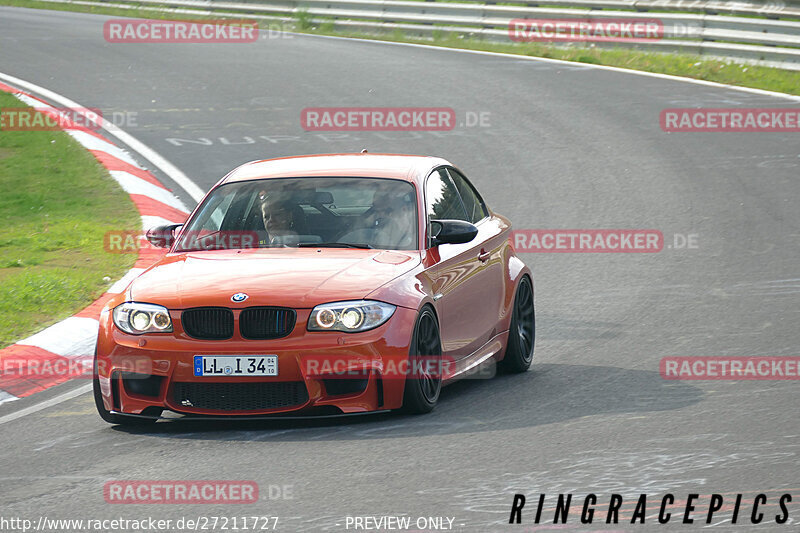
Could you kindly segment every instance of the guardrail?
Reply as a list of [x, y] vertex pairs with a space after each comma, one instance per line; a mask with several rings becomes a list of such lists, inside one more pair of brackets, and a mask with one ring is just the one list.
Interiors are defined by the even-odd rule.
[[330, 24], [335, 29], [373, 33], [401, 31], [405, 34], [430, 38], [435, 35], [450, 32], [467, 37], [497, 42], [511, 42], [510, 22], [516, 19], [577, 19], [591, 23], [601, 23], [613, 20], [633, 22], [645, 18], [658, 20], [664, 29], [660, 38], [641, 41], [572, 42], [568, 46], [625, 47], [661, 52], [683, 53], [800, 70], [800, 0], [779, 3], [754, 0], [731, 2], [716, 0], [554, 0], [556, 7], [546, 0], [514, 2], [514, 5], [467, 1], [457, 3], [427, 0], [253, 0], [234, 2], [210, 0], [117, 0], [112, 2], [89, 0], [44, 0], [53, 2], [141, 8], [201, 15], [220, 15], [227, 14], [287, 22], [297, 19], [301, 15], [312, 25]]

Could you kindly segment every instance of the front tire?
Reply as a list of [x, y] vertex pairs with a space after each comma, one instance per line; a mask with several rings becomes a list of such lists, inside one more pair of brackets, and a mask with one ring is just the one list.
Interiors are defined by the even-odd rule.
[[96, 408], [101, 418], [108, 423], [126, 426], [145, 426], [153, 424], [158, 420], [154, 418], [145, 418], [133, 416], [129, 416], [112, 413], [107, 410], [104, 405], [98, 377], [96, 373], [93, 379], [93, 391]]
[[422, 309], [417, 319], [412, 337], [409, 361], [411, 369], [406, 377], [403, 407], [402, 411], [411, 414], [423, 414], [432, 411], [438, 401], [441, 389], [441, 360], [442, 350], [438, 322], [432, 308], [427, 306]]
[[519, 282], [515, 295], [510, 329], [504, 358], [497, 366], [502, 370], [509, 373], [520, 373], [528, 370], [533, 360], [535, 337], [535, 315], [532, 285], [529, 277], [525, 276]]

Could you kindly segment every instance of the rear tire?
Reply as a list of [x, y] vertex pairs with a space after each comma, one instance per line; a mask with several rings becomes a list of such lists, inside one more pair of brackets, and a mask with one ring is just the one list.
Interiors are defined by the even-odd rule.
[[[409, 360], [411, 370], [405, 380], [404, 401], [402, 411], [409, 414], [423, 414], [432, 411], [438, 401], [441, 389], [441, 363], [442, 350], [438, 322], [431, 307], [426, 306], [421, 311], [417, 319], [412, 337]], [[430, 364], [432, 358], [436, 359], [436, 364]], [[430, 372], [430, 366], [434, 366], [434, 371]]]
[[515, 295], [510, 328], [504, 359], [497, 364], [499, 369], [508, 373], [520, 373], [528, 370], [533, 360], [535, 337], [535, 315], [532, 285], [529, 277], [525, 276], [520, 280]]

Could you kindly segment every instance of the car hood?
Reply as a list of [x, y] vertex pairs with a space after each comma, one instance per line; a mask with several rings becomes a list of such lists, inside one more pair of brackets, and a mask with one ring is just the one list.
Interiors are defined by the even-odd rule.
[[[420, 263], [419, 251], [402, 252], [331, 248], [314, 248], [288, 249], [275, 249], [203, 251], [168, 255], [133, 281], [127, 291], [127, 300], [160, 304], [173, 310], [201, 306], [246, 307], [253, 306], [282, 306], [296, 308], [310, 308], [321, 303], [341, 300], [360, 299], [384, 284], [412, 269]], [[233, 304], [231, 296], [240, 292], [249, 295], [245, 301]]]

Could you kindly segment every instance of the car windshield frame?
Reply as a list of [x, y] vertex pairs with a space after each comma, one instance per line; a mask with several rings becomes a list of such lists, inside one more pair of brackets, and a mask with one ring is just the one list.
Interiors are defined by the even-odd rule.
[[[340, 175], [327, 175], [325, 176], [294, 176], [262, 178], [224, 182], [210, 191], [182, 226], [170, 249], [169, 253], [183, 253], [222, 250], [308, 248], [364, 249], [375, 250], [420, 251], [420, 212], [418, 188], [412, 180], [388, 177]], [[186, 240], [204, 229], [196, 226], [201, 217], [205, 218], [201, 223], [205, 225], [211, 217], [206, 212], [213, 202], [227, 203], [219, 224], [224, 224], [232, 204], [243, 199], [235, 197], [229, 200], [223, 199], [218, 201], [220, 193], [229, 188], [252, 188], [248, 194], [253, 194], [253, 189], [273, 183], [294, 181], [303, 185], [293, 192], [312, 190], [316, 194], [326, 187], [324, 181], [330, 181], [362, 180], [371, 183], [368, 188], [373, 188], [373, 196], [368, 205], [356, 206], [365, 208], [361, 215], [351, 215], [354, 219], [375, 208], [375, 197], [381, 187], [375, 182], [386, 181], [394, 182], [398, 188], [408, 187], [407, 192], [401, 192], [400, 196], [411, 197], [404, 202], [412, 211], [413, 227], [409, 226], [410, 238], [406, 235], [404, 239], [408, 244], [404, 246], [387, 246], [383, 243], [367, 242], [363, 239], [339, 240], [345, 235], [340, 235], [338, 239], [322, 238], [317, 241], [302, 241], [292, 242], [266, 243], [259, 241], [255, 245], [235, 246], [235, 241], [225, 246], [186, 246], [194, 241]], [[258, 200], [252, 198], [244, 214], [246, 219], [252, 215], [251, 211]], [[245, 235], [236, 238], [243, 239], [247, 244], [247, 234], [257, 232], [239, 228], [238, 233]], [[204, 239], [227, 231], [222, 229], [217, 229], [199, 238]], [[297, 201], [296, 208], [302, 209], [301, 205], [311, 205], [319, 212], [317, 207], [308, 202]], [[326, 216], [342, 216], [326, 208]], [[339, 209], [335, 201], [327, 205]], [[220, 206], [216, 205], [210, 208], [215, 210]], [[320, 182], [317, 186], [311, 185], [315, 182]], [[309, 235], [297, 235], [304, 238]], [[380, 191], [385, 195], [387, 191]]]

